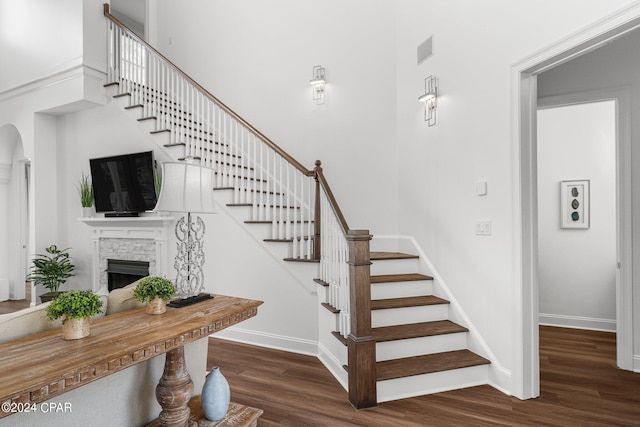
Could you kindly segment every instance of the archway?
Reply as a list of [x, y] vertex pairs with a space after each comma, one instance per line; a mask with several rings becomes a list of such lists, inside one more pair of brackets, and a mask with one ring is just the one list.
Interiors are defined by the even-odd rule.
[[29, 228], [28, 209], [28, 173], [29, 161], [24, 156], [23, 142], [20, 134], [15, 126], [8, 124], [0, 127], [0, 236], [4, 236], [0, 241], [0, 301], [8, 299], [25, 299], [25, 277], [27, 273], [28, 233]]

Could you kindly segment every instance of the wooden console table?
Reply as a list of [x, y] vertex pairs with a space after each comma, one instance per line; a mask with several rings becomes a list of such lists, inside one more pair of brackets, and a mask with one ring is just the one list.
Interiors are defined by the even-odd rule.
[[[161, 315], [147, 315], [144, 307], [110, 315], [93, 321], [90, 336], [79, 340], [63, 341], [59, 329], [0, 344], [0, 365], [3, 371], [0, 386], [0, 403], [39, 403], [158, 355], [166, 352], [164, 373], [156, 390], [158, 400], [163, 409], [159, 418], [160, 426], [185, 426], [189, 424], [190, 411], [188, 405], [193, 392], [193, 385], [184, 361], [184, 345], [255, 316], [262, 302], [215, 294], [215, 298], [184, 308], [167, 308], [167, 312]], [[0, 411], [0, 418], [12, 414]]]

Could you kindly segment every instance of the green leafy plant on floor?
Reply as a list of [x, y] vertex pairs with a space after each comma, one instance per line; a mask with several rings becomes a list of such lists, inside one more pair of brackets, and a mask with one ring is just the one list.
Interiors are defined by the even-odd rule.
[[70, 248], [58, 249], [56, 245], [51, 245], [45, 249], [47, 254], [37, 254], [32, 262], [31, 274], [27, 277], [36, 285], [41, 285], [50, 291], [50, 293], [58, 293], [60, 285], [66, 282], [67, 278], [72, 277], [75, 266], [71, 263], [69, 255], [67, 251]]
[[173, 296], [177, 294], [172, 283], [166, 278], [155, 276], [149, 276], [140, 280], [133, 293], [137, 300], [141, 302], [148, 302], [157, 297], [167, 301]]
[[81, 203], [82, 207], [89, 207], [93, 206], [94, 199], [94, 195], [93, 188], [89, 180], [89, 177], [83, 173], [82, 173], [78, 187], [78, 189], [81, 199]]
[[63, 293], [53, 300], [46, 309], [47, 319], [54, 320], [63, 317], [63, 323], [68, 319], [79, 319], [92, 317], [100, 312], [103, 305], [103, 302], [97, 294], [90, 290], [74, 290]]

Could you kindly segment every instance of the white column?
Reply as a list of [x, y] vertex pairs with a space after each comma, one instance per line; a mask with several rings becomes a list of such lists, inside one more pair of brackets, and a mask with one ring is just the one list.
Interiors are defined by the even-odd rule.
[[8, 261], [9, 255], [9, 240], [8, 236], [9, 232], [9, 185], [12, 167], [10, 163], [8, 164], [0, 164], [0, 236], [2, 236], [0, 239], [0, 301], [5, 301], [9, 299], [9, 290], [10, 286], [9, 277], [9, 265]]

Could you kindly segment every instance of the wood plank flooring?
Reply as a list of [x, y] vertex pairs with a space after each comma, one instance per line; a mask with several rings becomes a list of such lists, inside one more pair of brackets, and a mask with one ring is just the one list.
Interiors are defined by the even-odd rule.
[[230, 384], [233, 401], [262, 409], [264, 413], [257, 423], [261, 427], [284, 426], [298, 427], [353, 426], [373, 427], [462, 426], [508, 426], [512, 427], [529, 426], [569, 427], [574, 426], [606, 427], [617, 426], [640, 426], [640, 374], [620, 370], [615, 367], [615, 334], [609, 333], [546, 327], [540, 327], [541, 395], [538, 399], [523, 401], [505, 395], [489, 386], [482, 386], [380, 404], [375, 408], [357, 411], [348, 403], [347, 394], [317, 358], [210, 338], [208, 366], [219, 366]]
[[26, 292], [26, 298], [22, 300], [11, 300], [0, 302], [0, 314], [5, 314], [14, 312], [30, 306], [31, 296], [31, 289], [30, 282], [26, 282], [25, 286]]

